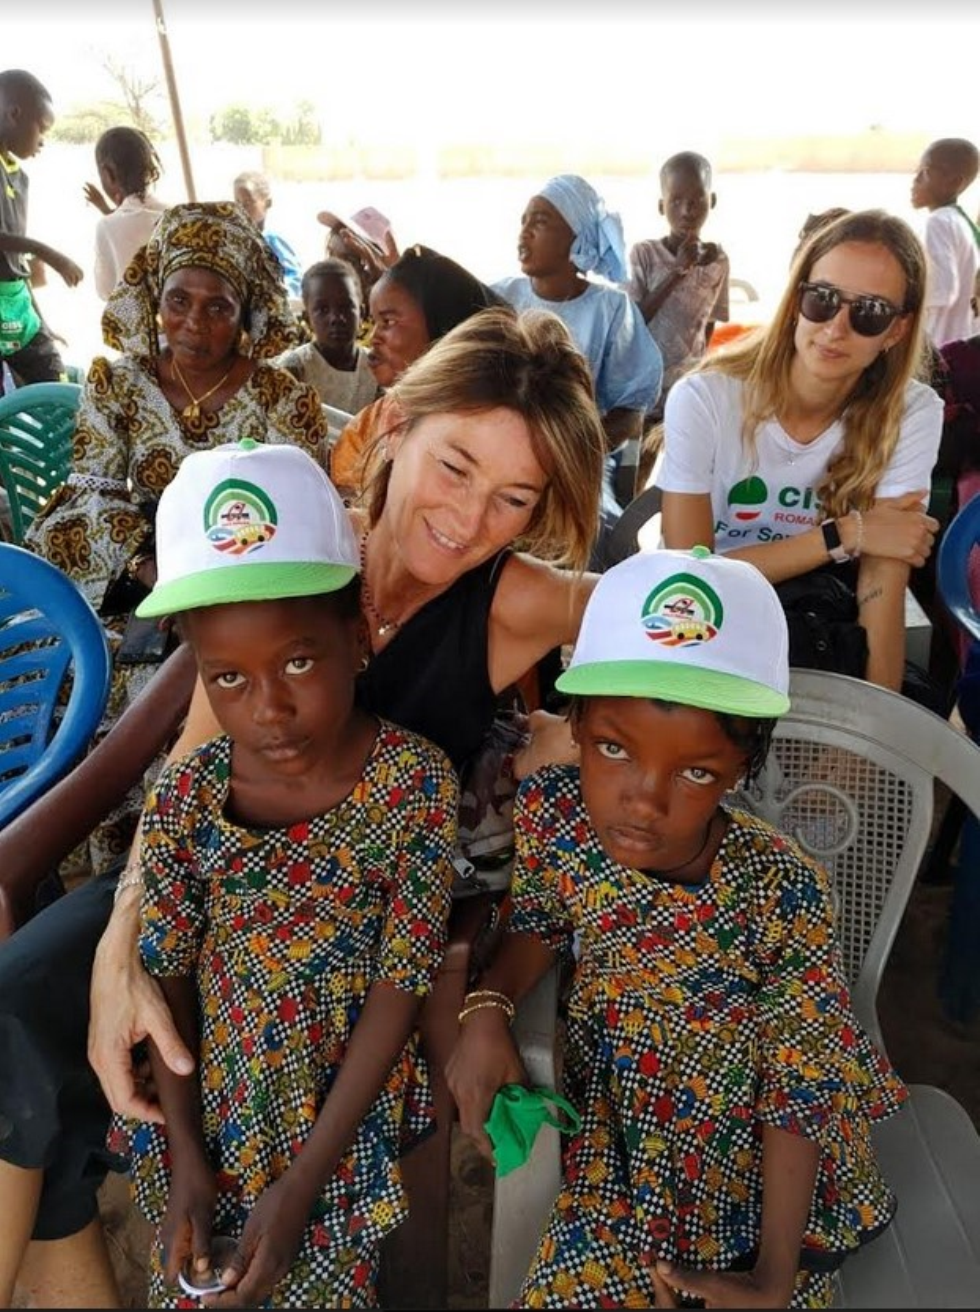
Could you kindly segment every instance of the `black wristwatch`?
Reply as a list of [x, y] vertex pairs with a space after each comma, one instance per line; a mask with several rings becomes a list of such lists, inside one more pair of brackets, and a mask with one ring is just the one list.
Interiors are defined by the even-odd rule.
[[842, 543], [841, 537], [835, 520], [831, 519], [822, 522], [820, 526], [830, 559], [837, 564], [847, 564], [851, 558]]

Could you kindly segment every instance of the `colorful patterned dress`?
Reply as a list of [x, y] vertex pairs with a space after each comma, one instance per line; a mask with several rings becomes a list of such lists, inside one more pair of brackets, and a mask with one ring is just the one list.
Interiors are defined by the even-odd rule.
[[835, 935], [829, 877], [794, 844], [763, 821], [736, 810], [706, 881], [684, 886], [612, 862], [599, 843], [582, 801], [577, 767], [546, 767], [522, 784], [515, 809], [517, 851], [510, 930], [535, 934], [556, 951], [577, 957], [568, 1005], [563, 1090], [583, 1116], [583, 1126], [565, 1149], [562, 1187], [520, 1298], [530, 1307], [651, 1307], [655, 1297], [647, 1272], [658, 1257], [700, 1269], [743, 1269], [752, 1264], [761, 1218], [761, 1136], [764, 1123], [816, 1139], [821, 1148], [817, 1182], [801, 1254], [802, 1279], [793, 1306], [820, 1306], [829, 1296], [829, 1271], [888, 1224], [896, 1203], [875, 1162], [868, 1125], [895, 1112], [907, 1091], [854, 1019]]
[[[339, 1069], [370, 986], [380, 980], [421, 997], [427, 993], [440, 963], [449, 908], [458, 784], [449, 760], [428, 741], [383, 721], [361, 781], [350, 796], [326, 814], [287, 829], [251, 830], [224, 818], [231, 758], [230, 739], [218, 737], [163, 773], [150, 801], [144, 831], [146, 888], [141, 909], [140, 951], [149, 972], [159, 975], [196, 973], [200, 1006], [200, 1071], [205, 1141], [219, 1181], [215, 1231], [240, 1236], [254, 1202], [287, 1168], [306, 1140]], [[274, 1292], [270, 1307], [373, 1306], [378, 1244], [408, 1213], [398, 1162], [403, 1151], [431, 1128], [433, 1116], [427, 1070], [413, 1040], [408, 1044], [318, 1201], [295, 1264]], [[141, 1210], [153, 1224], [161, 1221], [168, 1193], [167, 1148], [161, 1127], [115, 1120], [109, 1146], [131, 1154], [134, 1194]], [[155, 1243], [150, 1286], [150, 1306], [181, 1306], [179, 1290], [164, 1287]]]

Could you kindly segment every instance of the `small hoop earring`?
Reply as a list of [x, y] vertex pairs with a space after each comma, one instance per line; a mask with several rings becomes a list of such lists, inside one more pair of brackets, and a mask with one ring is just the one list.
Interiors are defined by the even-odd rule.
[[363, 673], [368, 669], [370, 662], [370, 657], [365, 653], [361, 658], [359, 665], [359, 673]]

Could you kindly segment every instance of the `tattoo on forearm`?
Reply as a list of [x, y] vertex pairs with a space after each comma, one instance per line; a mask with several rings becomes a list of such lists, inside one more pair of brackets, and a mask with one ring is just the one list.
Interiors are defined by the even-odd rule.
[[857, 603], [859, 609], [869, 602], [881, 596], [883, 592], [883, 588], [879, 585], [871, 589], [861, 596], [858, 596]]

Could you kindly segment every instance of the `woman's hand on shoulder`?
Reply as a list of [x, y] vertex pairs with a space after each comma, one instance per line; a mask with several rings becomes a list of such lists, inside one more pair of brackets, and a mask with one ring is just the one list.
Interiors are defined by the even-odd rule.
[[[860, 552], [864, 554], [894, 559], [916, 568], [924, 565], [932, 551], [936, 535], [939, 529], [939, 522], [922, 508], [929, 494], [927, 490], [920, 492], [910, 492], [899, 497], [878, 499], [869, 511], [863, 512], [860, 539]], [[858, 544], [858, 527], [854, 515], [850, 514], [841, 520], [842, 538], [845, 547], [851, 552]]]

